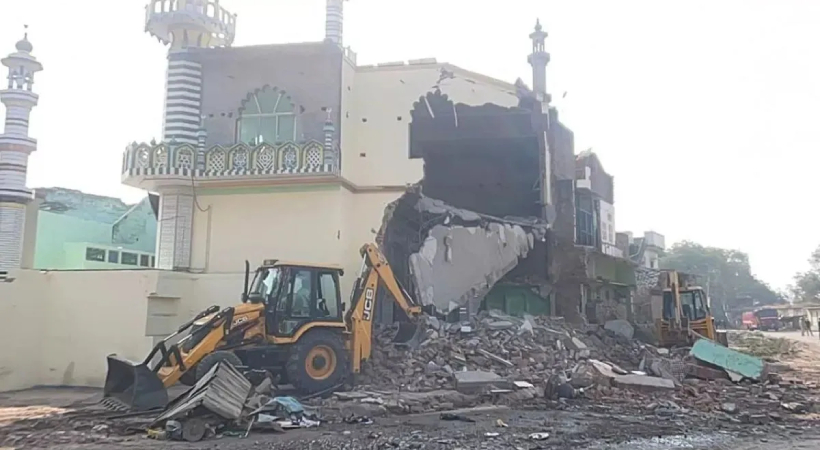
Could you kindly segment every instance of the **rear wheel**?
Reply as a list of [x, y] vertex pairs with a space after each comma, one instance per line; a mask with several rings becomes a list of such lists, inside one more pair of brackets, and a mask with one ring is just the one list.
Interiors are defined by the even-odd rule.
[[341, 338], [339, 334], [324, 330], [317, 330], [306, 334], [292, 347], [286, 368], [288, 380], [299, 391], [306, 394], [310, 394], [323, 391], [344, 383], [347, 378], [349, 370], [349, 361]]

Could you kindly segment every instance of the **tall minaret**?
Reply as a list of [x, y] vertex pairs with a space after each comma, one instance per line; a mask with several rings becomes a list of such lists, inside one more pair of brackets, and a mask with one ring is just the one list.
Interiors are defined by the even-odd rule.
[[[196, 49], [230, 46], [235, 38], [236, 15], [221, 7], [219, 0], [149, 0], [146, 10], [146, 31], [163, 43], [169, 46], [163, 126], [163, 141], [167, 144], [190, 144], [196, 148], [202, 131], [202, 65], [197, 61]], [[190, 180], [181, 180], [176, 184], [168, 184], [159, 190], [160, 199], [156, 254], [156, 268], [169, 270], [190, 268], [192, 227], [195, 204]], [[166, 159], [174, 154], [172, 148]]]
[[343, 4], [345, 0], [326, 0], [326, 24], [325, 39], [341, 46], [343, 45]]
[[166, 75], [166, 92], [164, 108], [163, 141], [190, 144], [196, 146], [201, 120], [201, 105], [202, 71], [201, 64], [189, 57], [188, 49], [230, 46], [235, 36], [236, 15], [230, 13], [219, 5], [219, 0], [177, 0], [173, 2], [166, 0], [151, 0], [146, 9], [146, 31], [164, 44], [169, 45], [168, 64]]
[[551, 99], [547, 91], [546, 69], [550, 59], [550, 55], [545, 48], [545, 41], [548, 35], [542, 28], [539, 20], [537, 20], [534, 32], [529, 35], [533, 45], [532, 52], [528, 57], [528, 63], [532, 66], [533, 76], [533, 90], [542, 102], [544, 104], [548, 105]]
[[0, 269], [4, 270], [17, 268], [21, 265], [26, 206], [33, 198], [32, 192], [26, 186], [28, 156], [37, 148], [37, 141], [27, 135], [31, 109], [38, 104], [38, 95], [32, 92], [34, 74], [42, 70], [42, 65], [31, 54], [33, 47], [26, 34], [16, 45], [16, 51], [0, 61], [9, 70], [7, 90], [0, 90], [0, 100], [6, 107], [4, 133], [0, 135]]

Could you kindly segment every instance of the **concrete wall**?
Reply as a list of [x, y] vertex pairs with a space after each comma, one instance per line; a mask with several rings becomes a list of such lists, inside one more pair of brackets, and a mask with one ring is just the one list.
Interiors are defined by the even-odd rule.
[[[232, 145], [236, 143], [236, 126], [242, 104], [250, 94], [267, 86], [286, 92], [298, 111], [297, 140], [312, 139], [323, 141], [324, 137], [323, 127], [327, 116], [327, 108], [338, 114], [342, 60], [342, 50], [336, 45], [328, 43], [303, 43], [305, 44], [267, 45], [210, 49], [191, 49], [186, 57], [202, 63], [203, 82], [202, 114], [206, 115], [207, 145]], [[333, 117], [334, 123], [338, 123], [337, 117]]]
[[362, 186], [400, 185], [419, 181], [422, 176], [422, 161], [408, 159], [410, 112], [413, 108], [413, 103], [439, 83], [442, 67], [453, 72], [455, 77], [440, 82], [441, 91], [455, 102], [470, 105], [493, 103], [503, 106], [514, 106], [519, 103], [512, 85], [446, 65], [438, 64], [411, 64], [400, 66], [344, 68], [342, 72], [342, 106], [341, 123], [342, 175], [353, 183]]
[[88, 271], [48, 272], [23, 270], [12, 273], [15, 280], [10, 283], [0, 283], [0, 339], [5, 343], [0, 354], [0, 392], [40, 385], [103, 386], [106, 367], [106, 354], [117, 353], [129, 359], [141, 360], [150, 349], [151, 340], [145, 336], [146, 325], [147, 299], [157, 284], [158, 271], [131, 271], [109, 272]]
[[238, 303], [240, 286], [234, 276], [226, 274], [194, 274], [152, 270], [96, 271], [50, 271], [20, 270], [12, 273], [13, 283], [0, 283], [0, 338], [4, 344], [0, 356], [0, 392], [27, 388], [42, 385], [102, 387], [106, 371], [106, 356], [115, 353], [129, 360], [140, 361], [145, 358], [155, 342], [169, 334], [195, 314], [212, 305], [225, 306]]
[[338, 263], [342, 255], [341, 229], [343, 225], [340, 185], [321, 185], [272, 187], [263, 189], [203, 190], [198, 195], [199, 208], [195, 211], [193, 232], [192, 259], [193, 270], [211, 273], [239, 273], [244, 271], [244, 260], [250, 261], [252, 266], [260, 264], [264, 259], [294, 260], [321, 263]]
[[385, 206], [400, 196], [400, 192], [352, 192], [337, 184], [292, 186], [249, 190], [245, 189], [216, 191], [204, 189], [197, 198], [202, 209], [195, 211], [192, 252], [192, 266], [194, 270], [220, 276], [221, 281], [218, 287], [231, 303], [238, 300], [242, 287], [245, 259], [251, 263], [252, 268], [266, 259], [275, 259], [338, 264], [346, 268], [341, 283], [343, 297], [347, 299], [361, 262], [358, 251], [362, 244], [373, 241], [382, 221]]
[[487, 228], [437, 225], [431, 230], [420, 251], [410, 257], [410, 262], [419, 292], [419, 301], [426, 305], [435, 305], [438, 310], [445, 312], [455, 310], [462, 306], [467, 306], [470, 313], [477, 312], [480, 301], [493, 285], [517, 265], [520, 258], [524, 258], [533, 247], [533, 237], [520, 227], [491, 223]]

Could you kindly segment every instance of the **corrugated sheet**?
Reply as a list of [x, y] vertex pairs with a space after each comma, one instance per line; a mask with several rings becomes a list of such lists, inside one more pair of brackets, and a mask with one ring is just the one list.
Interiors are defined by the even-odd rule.
[[159, 423], [166, 420], [175, 419], [186, 415], [197, 408], [201, 407], [218, 416], [231, 421], [239, 418], [251, 389], [252, 385], [238, 370], [228, 363], [221, 362], [215, 366], [190, 389], [184, 394], [172, 402], [163, 414], [156, 419], [154, 423]]

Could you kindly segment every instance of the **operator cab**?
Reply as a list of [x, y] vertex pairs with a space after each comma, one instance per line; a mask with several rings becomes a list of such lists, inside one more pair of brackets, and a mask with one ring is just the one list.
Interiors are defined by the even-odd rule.
[[248, 285], [249, 267], [246, 263], [246, 289], [243, 295], [243, 301], [265, 305], [266, 328], [269, 334], [279, 337], [291, 337], [303, 326], [312, 322], [333, 323], [343, 323], [343, 308], [339, 280], [343, 273], [343, 269], [337, 266], [300, 263], [274, 260], [266, 260], [255, 272], [252, 281]]
[[[689, 287], [679, 291], [680, 302], [681, 306], [681, 318], [692, 321], [705, 320], [709, 315], [709, 307], [706, 295], [703, 289], [698, 287]], [[675, 318], [675, 301], [674, 296], [671, 290], [667, 289], [663, 291], [663, 319], [670, 320]]]

